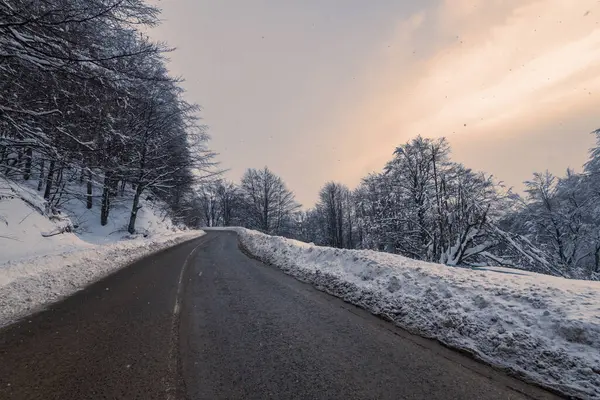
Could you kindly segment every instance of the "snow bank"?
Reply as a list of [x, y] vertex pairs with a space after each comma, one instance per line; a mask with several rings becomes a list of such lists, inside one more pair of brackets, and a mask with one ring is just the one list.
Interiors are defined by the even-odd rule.
[[508, 369], [520, 376], [576, 397], [600, 399], [600, 282], [578, 281], [502, 268], [466, 269], [422, 262], [391, 254], [361, 250], [344, 250], [321, 247], [279, 237], [273, 237], [241, 228], [235, 228], [242, 244], [251, 254], [320, 289], [389, 319], [405, 329], [423, 336], [437, 339], [452, 347], [467, 350], [488, 363]]
[[[94, 199], [93, 209], [87, 209], [86, 204], [81, 200], [84, 196], [84, 186], [73, 185], [69, 190], [78, 195], [63, 203], [61, 207], [76, 227], [75, 232], [79, 238], [89, 243], [100, 244], [112, 243], [130, 235], [127, 231], [133, 200], [133, 193], [129, 188], [122, 196], [118, 196], [111, 200], [111, 209], [107, 225], [100, 226], [100, 199]], [[157, 199], [149, 200], [147, 196], [141, 196], [136, 222], [136, 232], [149, 236], [168, 235], [179, 230], [164, 212], [168, 207]], [[96, 188], [96, 193], [100, 193], [100, 188]]]
[[30, 204], [19, 198], [5, 198], [0, 200], [0, 264], [10, 261], [22, 260], [37, 254], [54, 254], [76, 249], [91, 247], [90, 243], [85, 242], [73, 233], [65, 233], [47, 237], [41, 234], [50, 233], [60, 229], [60, 221], [54, 221], [39, 212]]
[[[83, 202], [75, 196], [61, 204], [61, 214], [48, 214], [46, 203], [37, 190], [26, 183], [19, 184], [5, 179], [0, 179], [0, 327], [70, 294], [122, 267], [144, 256], [179, 243], [203, 235], [203, 231], [183, 231], [176, 229], [168, 218], [161, 216], [158, 207], [148, 200], [143, 200], [136, 225], [142, 234], [129, 235], [126, 230], [131, 204], [131, 197], [124, 196], [114, 201], [108, 224], [101, 227], [98, 206], [88, 210]], [[76, 184], [69, 188], [71, 193], [81, 190]]]
[[[48, 215], [46, 202], [33, 185], [34, 181], [17, 183], [0, 177], [0, 264], [26, 259], [33, 256], [56, 254], [93, 247], [97, 244], [108, 244], [131, 238], [126, 229], [131, 211], [132, 197], [127, 194], [113, 200], [108, 223], [104, 226], [100, 225], [100, 209], [98, 199], [94, 199], [93, 209], [87, 209], [84, 200], [83, 187], [75, 184], [69, 187], [69, 199], [60, 205], [60, 214]], [[160, 204], [142, 198], [136, 224], [136, 230], [143, 236], [152, 236], [169, 235], [179, 231], [168, 217], [162, 215], [160, 210], [165, 208]], [[71, 231], [58, 234], [65, 225], [72, 227]]]
[[169, 247], [181, 242], [202, 236], [205, 232], [199, 231], [190, 231], [152, 238], [128, 240], [77, 251], [70, 251], [55, 255], [34, 257], [24, 261], [7, 262], [0, 267], [0, 326], [3, 326], [36, 310], [43, 306], [51, 303], [71, 294], [121, 268], [145, 256]]

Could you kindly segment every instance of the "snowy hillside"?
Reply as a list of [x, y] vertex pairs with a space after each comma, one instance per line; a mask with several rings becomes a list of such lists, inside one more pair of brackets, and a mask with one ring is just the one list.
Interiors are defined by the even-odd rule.
[[0, 249], [0, 263], [25, 259], [32, 256], [55, 253], [80, 248], [90, 247], [90, 243], [85, 242], [72, 233], [65, 233], [46, 237], [43, 235], [50, 235], [54, 232], [58, 232], [63, 226], [70, 225], [70, 220], [66, 218], [61, 220], [57, 219], [51, 220], [48, 216], [43, 214], [44, 210], [44, 203], [39, 197], [25, 189], [13, 191], [11, 187], [6, 187], [7, 182], [3, 180], [4, 187], [0, 188]]
[[344, 250], [316, 246], [293, 240], [272, 236], [236, 227], [242, 244], [251, 254], [320, 289], [380, 315], [413, 332], [470, 352], [491, 364], [506, 368], [523, 377], [578, 397], [600, 398], [600, 282], [579, 281], [502, 268], [462, 268], [422, 262], [391, 254], [360, 250]]
[[[0, 249], [0, 263], [28, 258], [34, 255], [53, 254], [69, 250], [84, 248], [94, 244], [103, 244], [115, 242], [126, 238], [130, 239], [134, 237], [128, 234], [126, 230], [130, 215], [132, 198], [127, 194], [113, 203], [107, 226], [100, 225], [100, 208], [96, 206], [88, 209], [82, 200], [83, 194], [76, 193], [83, 188], [75, 184], [69, 188], [71, 196], [61, 204], [56, 214], [47, 212], [47, 203], [34, 188], [25, 182], [18, 183], [2, 179], [0, 183]], [[162, 214], [159, 205], [146, 201], [141, 201], [141, 208], [138, 212], [137, 229], [141, 236], [172, 233], [177, 231], [170, 219]], [[71, 227], [68, 232], [59, 233], [67, 226]]]
[[[175, 229], [170, 219], [160, 213], [157, 206], [148, 201], [142, 201], [137, 224], [139, 234], [131, 235], [126, 230], [131, 208], [131, 197], [124, 196], [119, 202], [115, 202], [107, 225], [101, 227], [98, 207], [88, 209], [75, 195], [63, 203], [59, 210], [47, 211], [47, 204], [33, 187], [2, 179], [0, 183], [0, 326], [67, 295], [146, 255], [185, 240], [200, 236], [204, 232]], [[79, 189], [74, 185], [71, 191]]]

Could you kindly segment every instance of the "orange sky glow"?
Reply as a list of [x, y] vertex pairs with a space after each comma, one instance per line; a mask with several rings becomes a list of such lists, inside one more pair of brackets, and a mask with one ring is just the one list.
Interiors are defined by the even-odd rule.
[[[454, 160], [487, 172], [516, 188], [535, 171], [547, 169], [560, 174], [568, 167], [580, 168], [594, 139], [589, 132], [600, 127], [600, 4], [595, 0], [569, 2], [562, 0], [481, 0], [405, 1], [401, 8], [389, 2], [390, 12], [344, 11], [342, 4], [354, 5], [332, 0], [329, 8], [312, 4], [299, 12], [298, 5], [274, 9], [258, 1], [254, 8], [232, 13], [227, 7], [209, 7], [207, 2], [160, 2], [166, 19], [155, 35], [180, 48], [172, 56], [172, 71], [185, 77], [189, 97], [203, 105], [205, 122], [211, 127], [214, 147], [232, 179], [237, 179], [245, 168], [267, 165], [282, 176], [304, 205], [313, 205], [319, 187], [328, 180], [337, 180], [354, 187], [366, 173], [380, 170], [396, 146], [419, 134], [432, 137], [446, 136], [453, 147]], [[184, 28], [195, 13], [201, 15], [195, 27]], [[241, 2], [226, 1], [230, 6]]]

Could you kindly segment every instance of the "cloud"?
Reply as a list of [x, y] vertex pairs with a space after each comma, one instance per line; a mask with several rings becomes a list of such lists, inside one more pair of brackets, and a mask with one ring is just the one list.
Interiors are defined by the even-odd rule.
[[244, 0], [212, 1], [184, 0], [163, 3], [165, 24], [152, 33], [180, 49], [171, 55], [173, 74], [187, 77], [188, 98], [205, 106], [202, 115], [211, 127], [212, 145], [220, 154], [231, 178], [237, 180], [245, 168], [268, 165], [284, 177], [305, 204], [312, 204], [321, 185], [331, 179], [354, 185], [369, 172], [380, 170], [398, 145], [419, 134], [427, 136], [448, 136], [456, 159], [473, 168], [491, 172], [513, 185], [528, 178], [531, 172], [548, 168], [560, 173], [566, 166], [581, 166], [593, 138], [587, 132], [600, 127], [597, 114], [600, 101], [600, 4], [595, 0], [379, 0], [377, 8], [364, 1], [248, 2]]
[[565, 108], [574, 116], [598, 101], [600, 92], [600, 9], [595, 0], [579, 0], [576, 4], [562, 0], [444, 0], [433, 8], [423, 10], [398, 23], [393, 36], [381, 46], [379, 54], [366, 69], [359, 102], [352, 104], [358, 111], [339, 116], [339, 123], [350, 138], [345, 150], [352, 155], [352, 168], [339, 168], [338, 175], [360, 174], [380, 167], [396, 145], [417, 135], [434, 136], [481, 135], [511, 136], [527, 134], [527, 129], [546, 126], [559, 117], [565, 119]]

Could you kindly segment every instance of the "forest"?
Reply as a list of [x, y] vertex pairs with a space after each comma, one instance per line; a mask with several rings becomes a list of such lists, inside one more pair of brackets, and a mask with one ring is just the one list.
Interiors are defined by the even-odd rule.
[[[1, 0], [0, 9], [0, 174], [14, 181], [37, 180], [37, 189], [47, 201], [46, 212], [59, 213], [61, 204], [78, 196], [89, 208], [100, 207], [100, 224], [105, 225], [109, 218], [112, 204], [119, 196], [132, 195], [134, 199], [127, 231], [134, 233], [140, 200], [144, 195], [160, 199], [176, 223], [190, 224], [193, 212], [191, 205], [196, 196], [195, 189], [201, 181], [214, 172], [214, 155], [207, 147], [208, 136], [198, 117], [199, 106], [185, 102], [180, 80], [169, 75], [166, 56], [171, 50], [165, 44], [152, 42], [143, 31], [158, 24], [159, 10], [142, 0], [53, 0], [47, 1]], [[73, 189], [75, 183], [86, 186], [84, 193]]]
[[570, 278], [598, 279], [600, 272], [600, 133], [596, 130], [597, 144], [580, 174], [568, 169], [563, 177], [557, 177], [548, 172], [534, 173], [526, 183], [524, 194], [516, 193], [490, 175], [476, 171], [451, 160], [450, 146], [445, 138], [430, 139], [419, 136], [396, 148], [392, 158], [381, 172], [368, 174], [355, 190], [337, 182], [328, 182], [320, 189], [317, 206], [302, 211], [283, 181], [267, 168], [261, 170], [247, 169], [239, 185], [221, 180], [202, 188], [200, 203], [205, 226], [238, 225], [319, 245], [350, 249], [368, 249], [393, 253], [416, 259], [454, 266], [504, 266]]
[[283, 180], [268, 168], [246, 170], [239, 183], [224, 180], [214, 152], [208, 148], [209, 136], [199, 117], [200, 106], [185, 101], [181, 80], [168, 74], [167, 57], [172, 50], [166, 44], [153, 42], [144, 32], [159, 23], [159, 10], [142, 0], [50, 0], [46, 1], [0, 0], [0, 175], [14, 182], [32, 182], [47, 202], [45, 213], [60, 213], [61, 204], [74, 198], [100, 210], [100, 224], [105, 225], [110, 217], [111, 207], [122, 196], [132, 196], [131, 216], [126, 231], [136, 233], [136, 218], [141, 198], [157, 198], [175, 223], [192, 227], [213, 226], [242, 226], [323, 246], [352, 249], [370, 249], [453, 266], [506, 266], [570, 278], [599, 279], [600, 267], [600, 131], [596, 131], [597, 144], [580, 174], [569, 169], [562, 177], [545, 172], [533, 173], [523, 194], [516, 193], [486, 173], [475, 171], [453, 160], [447, 139], [418, 137], [398, 146], [382, 171], [370, 174], [354, 189], [337, 182], [325, 183], [318, 194], [319, 201], [312, 209], [303, 209]]

